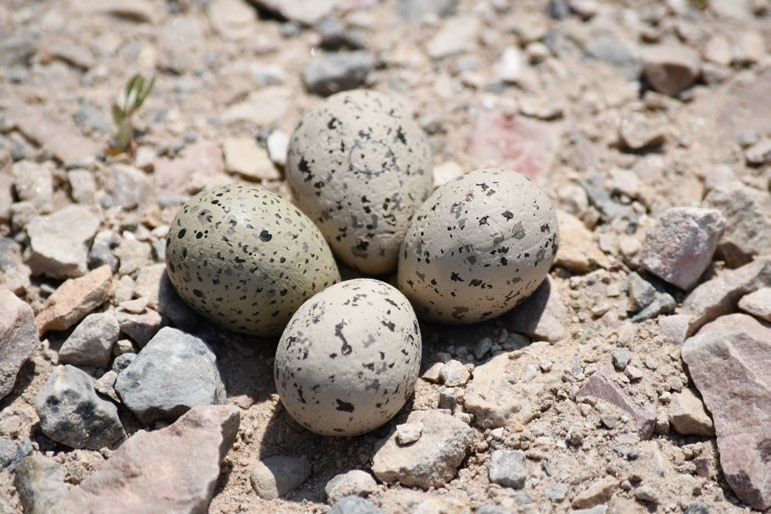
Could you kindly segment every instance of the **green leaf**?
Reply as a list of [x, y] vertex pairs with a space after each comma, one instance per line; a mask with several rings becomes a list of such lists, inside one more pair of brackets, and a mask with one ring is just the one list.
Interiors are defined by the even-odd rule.
[[141, 107], [145, 100], [149, 95], [153, 88], [155, 81], [155, 77], [152, 77], [148, 84], [146, 88], [138, 92], [137, 99], [135, 106], [136, 109], [139, 109]]
[[126, 119], [126, 113], [119, 105], [115, 104], [112, 107], [112, 116], [115, 124], [119, 125]]

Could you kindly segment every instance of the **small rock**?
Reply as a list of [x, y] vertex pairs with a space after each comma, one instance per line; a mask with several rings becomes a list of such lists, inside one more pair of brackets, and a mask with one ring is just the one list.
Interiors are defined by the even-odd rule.
[[64, 480], [64, 472], [59, 465], [52, 458], [41, 455], [32, 455], [22, 460], [21, 464], [16, 468], [14, 478], [14, 485], [18, 493], [25, 514], [49, 514], [52, 507], [68, 492], [68, 487]]
[[651, 283], [644, 279], [638, 274], [633, 272], [626, 278], [626, 286], [628, 297], [627, 311], [633, 313], [639, 312], [649, 306], [655, 299], [657, 293], [656, 289]]
[[396, 439], [399, 445], [409, 445], [419, 440], [422, 434], [423, 427], [422, 423], [404, 423], [396, 426]]
[[491, 482], [506, 487], [517, 489], [523, 489], [527, 476], [527, 470], [525, 464], [525, 456], [524, 452], [515, 450], [496, 450], [492, 454], [488, 470], [489, 478]]
[[509, 83], [517, 83], [522, 79], [525, 72], [526, 63], [519, 48], [513, 46], [505, 48], [502, 54], [497, 65], [497, 75], [500, 80]]
[[0, 438], [0, 471], [1, 471], [8, 467], [12, 462], [17, 450], [17, 446], [12, 440], [4, 438]]
[[642, 67], [639, 55], [629, 44], [623, 41], [606, 36], [601, 36], [589, 41], [586, 46], [586, 51], [589, 56], [610, 66], [617, 68], [624, 78], [631, 80], [635, 80], [639, 77]]
[[447, 20], [442, 28], [428, 43], [426, 47], [427, 54], [434, 59], [439, 59], [463, 52], [473, 50], [476, 46], [479, 28], [479, 22], [477, 18], [472, 16], [459, 16]]
[[612, 360], [614, 367], [617, 371], [624, 371], [631, 360], [632, 354], [628, 350], [622, 349], [612, 351]]
[[[94, 133], [102, 135], [106, 135], [110, 133], [113, 128], [111, 121], [106, 115], [104, 110], [100, 107], [89, 101], [81, 101], [78, 111], [72, 116], [76, 123], [85, 129], [86, 133]], [[82, 65], [89, 65], [88, 68], [92, 67], [93, 57], [91, 62], [87, 62], [89, 57], [84, 51], [82, 57], [72, 53], [67, 57], [80, 60]], [[76, 50], [81, 53], [81, 47]]]
[[771, 322], [771, 287], [763, 287], [752, 293], [742, 297], [738, 304], [739, 308], [761, 320], [768, 322]]
[[671, 426], [677, 432], [683, 435], [698, 435], [710, 437], [715, 435], [714, 427], [711, 419], [707, 413], [701, 400], [697, 397], [689, 389], [685, 389], [681, 392], [673, 394], [670, 401], [668, 418]]
[[771, 327], [745, 314], [730, 314], [702, 327], [698, 334], [685, 342], [681, 350], [682, 359], [687, 364], [689, 373], [713, 419], [722, 470], [726, 480], [736, 495], [754, 509], [763, 510], [771, 507], [771, 484], [768, 479], [768, 459], [764, 449], [767, 442], [768, 412], [771, 412], [771, 376], [768, 372], [768, 357], [771, 353]]
[[575, 509], [588, 509], [608, 501], [619, 486], [618, 480], [613, 477], [607, 477], [594, 482], [587, 488], [576, 495], [571, 502], [571, 506]]
[[762, 192], [745, 185], [738, 181], [722, 184], [712, 190], [705, 198], [703, 206], [719, 210], [725, 219], [725, 228], [718, 242], [717, 253], [720, 257], [724, 258], [730, 267], [738, 267], [750, 262], [754, 256], [766, 253], [771, 246], [771, 199], [767, 192]]
[[327, 96], [342, 91], [353, 89], [365, 84], [368, 74], [377, 67], [378, 61], [371, 53], [364, 51], [353, 51], [318, 55], [304, 67], [302, 74], [303, 81], [308, 91], [321, 96]]
[[699, 74], [701, 65], [698, 54], [687, 46], [677, 45], [662, 45], [650, 47], [643, 53], [643, 71], [646, 79], [653, 89], [661, 93], [674, 97], [694, 83]]
[[268, 500], [276, 499], [298, 487], [311, 475], [312, 468], [306, 457], [273, 456], [256, 462], [251, 471], [250, 478], [252, 486], [259, 497]]
[[475, 370], [475, 376], [466, 389], [464, 397], [465, 410], [474, 415], [474, 423], [480, 427], [494, 429], [511, 423], [515, 415], [522, 407], [520, 392], [513, 383], [509, 380], [512, 364], [508, 354], [501, 354], [494, 357], [484, 364], [479, 366]]
[[87, 315], [77, 326], [61, 347], [59, 353], [59, 362], [80, 365], [91, 365], [101, 368], [107, 368], [111, 357], [113, 344], [118, 340], [120, 328], [115, 316], [109, 312]]
[[120, 403], [120, 399], [114, 389], [114, 384], [117, 379], [118, 373], [113, 370], [109, 370], [97, 380], [95, 381], [94, 386], [95, 391], [100, 394], [108, 397], [116, 403]]
[[564, 483], [558, 482], [548, 487], [546, 491], [547, 496], [552, 503], [558, 503], [564, 500], [567, 495], [568, 485]]
[[458, 466], [465, 457], [473, 438], [473, 430], [460, 420], [436, 410], [414, 411], [408, 416], [407, 423], [421, 422], [423, 426], [422, 437], [410, 446], [398, 446], [395, 428], [389, 436], [378, 444], [373, 459], [372, 471], [379, 480], [386, 483], [397, 481], [406, 487], [417, 486], [426, 489], [443, 485], [454, 477]]
[[75, 202], [86, 205], [93, 204], [96, 197], [97, 184], [94, 176], [90, 171], [82, 169], [75, 169], [67, 172], [67, 178], [70, 185], [71, 195]]
[[29, 161], [24, 160], [13, 163], [11, 170], [14, 180], [14, 187], [19, 200], [31, 202], [39, 213], [46, 213], [51, 211], [51, 205], [53, 197], [53, 178], [50, 170], [45, 166]]
[[143, 314], [135, 314], [119, 311], [116, 316], [120, 331], [128, 336], [141, 348], [145, 347], [150, 340], [156, 335], [163, 325], [164, 321], [161, 315], [157, 311], [147, 308]]
[[9, 68], [17, 65], [26, 66], [30, 57], [34, 55], [37, 50], [37, 38], [34, 34], [26, 33], [19, 31], [14, 31], [9, 34], [4, 33], [2, 38], [0, 38], [0, 67], [5, 68]]
[[160, 419], [177, 417], [196, 405], [222, 404], [225, 400], [225, 392], [216, 363], [216, 356], [203, 340], [170, 327], [163, 327], [140, 352], [131, 364], [120, 373], [115, 388], [125, 405], [144, 423]]
[[710, 38], [705, 46], [703, 55], [705, 60], [717, 64], [724, 66], [728, 66], [730, 64], [732, 57], [732, 52], [730, 43], [727, 38], [721, 35], [717, 35]]
[[566, 337], [566, 331], [563, 324], [563, 320], [568, 319], [568, 312], [560, 293], [553, 281], [548, 276], [534, 293], [519, 305], [501, 317], [504, 324], [508, 331], [526, 335], [540, 341], [556, 342]]
[[46, 301], [36, 319], [38, 330], [42, 334], [50, 330], [66, 330], [72, 326], [109, 299], [112, 291], [112, 275], [109, 266], [102, 266], [81, 277], [65, 281]]
[[569, 0], [569, 4], [570, 10], [586, 21], [596, 15], [599, 9], [599, 6], [596, 0]]
[[33, 274], [61, 279], [83, 276], [87, 271], [88, 245], [95, 235], [100, 223], [100, 217], [97, 211], [92, 207], [76, 205], [71, 205], [46, 216], [36, 216], [25, 226], [30, 239], [31, 252], [28, 262]]
[[133, 347], [131, 352], [127, 352], [122, 354], [118, 356], [114, 359], [112, 369], [118, 373], [122, 372], [124, 370], [136, 359], [137, 355], [136, 353], [133, 353]]
[[253, 138], [245, 137], [226, 139], [223, 144], [223, 148], [226, 171], [237, 174], [249, 180], [279, 180], [281, 177], [271, 161], [266, 150], [258, 146], [256, 142]]
[[438, 187], [462, 175], [464, 172], [463, 168], [456, 161], [447, 161], [434, 167], [433, 172], [434, 186]]
[[455, 12], [457, 0], [399, 0], [396, 10], [397, 14], [402, 18], [411, 22], [419, 22], [428, 16], [434, 16], [440, 18], [445, 17]]
[[440, 383], [441, 372], [444, 366], [444, 362], [434, 362], [422, 375], [421, 373], [421, 378], [426, 381], [433, 383]]
[[341, 499], [331, 507], [327, 514], [387, 514], [383, 510], [376, 507], [373, 503], [366, 499], [358, 496], [348, 496]]
[[762, 61], [766, 54], [764, 37], [760, 32], [750, 30], [748, 31], [743, 31], [739, 36], [733, 51], [733, 58], [732, 62], [737, 65], [744, 66], [750, 66], [758, 63]]
[[24, 264], [22, 254], [22, 246], [13, 240], [0, 236], [0, 285], [17, 294], [22, 294], [30, 285], [30, 280], [31, 270]]
[[[260, 127], [267, 127], [272, 126], [283, 120], [293, 100], [292, 92], [288, 88], [275, 86], [263, 88], [250, 93], [246, 100], [228, 107], [222, 114], [223, 121], [228, 124], [248, 123]], [[184, 164], [184, 168], [189, 168], [198, 169], [194, 161], [195, 156], [191, 155]], [[217, 145], [217, 166], [224, 168], [221, 158], [221, 151]], [[183, 176], [182, 169], [176, 173]]]
[[632, 150], [639, 150], [651, 147], [660, 146], [665, 142], [667, 133], [667, 123], [661, 118], [653, 118], [640, 113], [633, 113], [621, 119], [618, 130], [620, 140], [625, 147]]
[[284, 168], [286, 161], [289, 138], [286, 133], [280, 130], [274, 130], [269, 135], [266, 143], [270, 160], [277, 166]]
[[254, 0], [253, 3], [267, 11], [277, 13], [282, 17], [308, 26], [315, 24], [324, 17], [330, 14], [340, 2], [340, 0]]
[[624, 370], [625, 374], [629, 380], [633, 383], [638, 381], [642, 379], [644, 375], [642, 371], [636, 367], [630, 365]]
[[710, 514], [709, 509], [706, 504], [700, 502], [698, 503], [693, 503], [688, 505], [685, 509], [684, 514]]
[[492, 339], [488, 337], [483, 337], [475, 346], [473, 352], [474, 355], [477, 360], [482, 360], [492, 349], [493, 343]]
[[456, 387], [465, 385], [470, 380], [470, 374], [467, 368], [460, 362], [454, 359], [447, 362], [442, 368], [440, 373], [440, 377], [445, 385], [449, 387]]
[[557, 210], [557, 217], [560, 228], [561, 239], [556, 258], [555, 265], [563, 267], [568, 270], [579, 273], [586, 273], [593, 269], [609, 266], [605, 255], [594, 240], [594, 234], [576, 217], [562, 210]]
[[95, 236], [88, 255], [88, 266], [93, 269], [107, 264], [113, 272], [118, 269], [118, 260], [113, 253], [113, 249], [117, 247], [120, 242], [119, 236], [110, 230], [103, 230], [98, 232]]
[[709, 265], [725, 225], [726, 221], [718, 210], [686, 207], [677, 207], [666, 210], [659, 218], [655, 227], [648, 232], [642, 247], [640, 260], [643, 268], [666, 281], [686, 291], [692, 288]]
[[675, 314], [668, 316], [659, 318], [658, 322], [660, 331], [661, 334], [668, 343], [679, 345], [685, 341], [688, 331], [688, 317], [681, 314]]
[[92, 474], [68, 492], [47, 514], [68, 514], [74, 512], [113, 512], [118, 505], [122, 512], [147, 512], [148, 506], [155, 512], [202, 513], [207, 512], [221, 473], [220, 463], [235, 441], [238, 431], [240, 418], [238, 408], [233, 406], [199, 406], [193, 408], [170, 426], [150, 432], [139, 431], [122, 444], [115, 453]]
[[328, 504], [333, 504], [338, 502], [343, 498], [349, 496], [356, 496], [365, 497], [377, 491], [377, 485], [373, 477], [367, 472], [360, 470], [352, 470], [346, 473], [337, 475], [327, 482], [325, 489]]
[[764, 139], [746, 148], [744, 151], [744, 156], [747, 163], [751, 166], [762, 166], [771, 163], [771, 139]]
[[242, 0], [214, 0], [207, 5], [206, 12], [213, 30], [223, 38], [231, 40], [241, 40], [247, 38], [257, 30], [257, 14], [254, 9]]
[[29, 305], [18, 298], [9, 290], [0, 286], [0, 347], [0, 399], [4, 398], [13, 390], [19, 370], [39, 344], [39, 340], [32, 309]]
[[117, 407], [112, 403], [99, 397], [96, 393], [93, 378], [74, 366], [67, 365], [54, 368], [36, 398], [35, 406], [40, 422], [41, 431], [50, 439], [73, 448], [84, 448], [96, 450], [106, 447], [110, 448], [125, 438], [126, 434], [118, 416]]
[[115, 249], [113, 253], [118, 258], [120, 263], [118, 271], [120, 275], [128, 275], [151, 263], [151, 256], [152, 248], [149, 243], [128, 237], [129, 238], [123, 238]]
[[132, 166], [121, 164], [114, 164], [109, 167], [107, 182], [107, 189], [111, 196], [111, 205], [123, 208], [129, 210], [134, 209], [147, 203], [152, 197], [152, 192], [153, 188], [151, 176]]

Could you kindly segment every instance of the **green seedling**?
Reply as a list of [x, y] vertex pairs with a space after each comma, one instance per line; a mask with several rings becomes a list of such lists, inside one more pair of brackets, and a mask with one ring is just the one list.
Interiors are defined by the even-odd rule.
[[136, 74], [127, 82], [122, 97], [112, 106], [112, 116], [118, 130], [108, 149], [108, 153], [115, 155], [127, 152], [133, 155], [134, 145], [134, 129], [132, 121], [132, 117], [141, 107], [152, 90], [155, 80], [154, 76], [148, 81], [140, 74]]

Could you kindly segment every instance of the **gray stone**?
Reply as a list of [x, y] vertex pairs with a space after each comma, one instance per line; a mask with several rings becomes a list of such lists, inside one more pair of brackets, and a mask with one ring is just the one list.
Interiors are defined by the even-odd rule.
[[11, 464], [15, 455], [17, 450], [17, 446], [12, 440], [4, 438], [0, 438], [0, 471], [1, 471]]
[[640, 113], [634, 112], [624, 117], [620, 122], [618, 130], [619, 138], [622, 144], [627, 148], [631, 150], [640, 150], [644, 148], [656, 147], [661, 145], [665, 142], [667, 133], [667, 124], [664, 118], [658, 117], [653, 117]]
[[111, 196], [111, 206], [115, 206], [130, 210], [145, 204], [151, 198], [153, 189], [152, 178], [140, 170], [131, 166], [120, 164], [115, 164], [109, 167], [108, 173], [107, 188]]
[[764, 139], [747, 148], [744, 152], [746, 162], [751, 166], [762, 166], [771, 163], [771, 139]]
[[367, 472], [360, 470], [351, 470], [349, 472], [337, 475], [328, 481], [325, 487], [325, 492], [327, 496], [327, 502], [331, 504], [337, 503], [343, 498], [347, 496], [358, 496], [365, 497], [373, 493], [377, 490], [377, 485], [373, 477]]
[[46, 216], [37, 216], [27, 224], [26, 231], [30, 238], [30, 247], [31, 251], [28, 263], [33, 273], [59, 279], [83, 276], [87, 271], [87, 253], [88, 245], [96, 233], [100, 223], [99, 213], [92, 207], [71, 205]]
[[6, 37], [0, 38], [0, 67], [7, 68], [17, 65], [27, 65], [29, 58], [37, 51], [37, 39], [33, 34], [16, 32]]
[[454, 359], [453, 359], [445, 363], [440, 372], [440, 377], [445, 386], [452, 387], [464, 386], [469, 380], [471, 375], [466, 367], [460, 362]]
[[0, 236], [0, 286], [3, 286], [17, 294], [23, 293], [30, 285], [30, 280], [31, 270], [23, 262], [21, 245], [10, 239]]
[[68, 487], [64, 481], [64, 473], [60, 466], [51, 458], [40, 455], [32, 455], [25, 458], [17, 468], [14, 477], [14, 484], [22, 504], [25, 514], [49, 514], [51, 507], [67, 493]]
[[[396, 432], [397, 442], [401, 445], [409, 445], [419, 440], [422, 434], [423, 427], [422, 423], [404, 423], [396, 426]], [[445, 408], [441, 406], [442, 402], [441, 396], [440, 398], [440, 408]], [[454, 410], [454, 407], [449, 409]]]
[[653, 300], [650, 304], [630, 318], [632, 322], [642, 322], [656, 317], [663, 314], [669, 314], [675, 311], [676, 306], [676, 302], [672, 296], [667, 293], [661, 292], [657, 292]]
[[702, 402], [690, 389], [684, 389], [683, 391], [673, 394], [670, 401], [668, 417], [670, 425], [678, 433], [684, 435], [697, 435], [710, 437], [715, 435], [714, 427], [711, 419], [706, 411]]
[[473, 430], [460, 420], [436, 410], [414, 411], [408, 416], [407, 423], [423, 423], [422, 437], [412, 445], [400, 446], [396, 440], [396, 429], [392, 430], [389, 436], [378, 443], [373, 458], [372, 471], [379, 480], [385, 482], [398, 482], [405, 486], [418, 486], [426, 489], [443, 485], [454, 477], [458, 466], [465, 457], [473, 439]]
[[225, 390], [216, 365], [216, 356], [203, 340], [170, 327], [165, 327], [144, 347], [130, 365], [119, 374], [115, 387], [123, 402], [142, 422], [147, 423], [159, 419], [176, 417], [197, 405], [222, 404], [225, 400]]
[[60, 362], [78, 365], [90, 365], [102, 368], [108, 367], [112, 352], [112, 347], [119, 337], [120, 329], [118, 322], [114, 314], [110, 312], [89, 314], [80, 322], [72, 333], [63, 344], [58, 352]]
[[20, 368], [39, 344], [38, 333], [32, 308], [13, 294], [10, 290], [0, 286], [0, 339], [0, 400], [8, 395], [13, 389]]
[[684, 207], [677, 207], [666, 210], [659, 218], [655, 227], [648, 232], [642, 246], [640, 259], [642, 267], [660, 278], [684, 290], [690, 290], [708, 267], [726, 223], [719, 210]]
[[767, 448], [771, 433], [768, 415], [771, 410], [771, 376], [768, 372], [771, 353], [771, 326], [744, 314], [730, 314], [702, 327], [698, 334], [686, 341], [681, 350], [682, 359], [687, 364], [689, 373], [712, 416], [717, 439], [721, 468], [726, 480], [737, 496], [755, 509], [762, 510], [771, 508], [771, 476], [768, 472]]
[[633, 313], [639, 312], [654, 301], [656, 294], [656, 288], [649, 282], [636, 273], [631, 273], [626, 280], [626, 287], [628, 295], [628, 300], [627, 311]]
[[771, 322], [771, 287], [763, 287], [754, 292], [742, 297], [738, 304], [739, 308], [761, 320], [768, 322]]
[[771, 198], [768, 193], [751, 188], [737, 181], [718, 185], [706, 196], [703, 203], [705, 207], [713, 208], [719, 210], [726, 220], [726, 225], [718, 242], [717, 254], [724, 259], [730, 267], [737, 267], [749, 263], [754, 256], [767, 253], [771, 247]]
[[14, 472], [25, 458], [33, 454], [33, 450], [32, 445], [29, 439], [24, 439], [17, 445], [16, 451], [7, 467], [7, 471], [10, 473]]
[[137, 353], [125, 353], [118, 356], [114, 359], [112, 369], [119, 373], [126, 369], [137, 357]]
[[492, 454], [488, 469], [488, 473], [490, 481], [499, 485], [516, 489], [523, 489], [527, 476], [527, 470], [525, 464], [525, 456], [524, 452], [516, 450], [505, 450], [495, 450]]
[[[593, 508], [608, 501], [619, 486], [619, 480], [613, 477], [610, 476], [597, 480], [576, 495], [571, 502], [571, 506], [575, 509], [592, 509], [592, 514], [594, 514]], [[603, 505], [602, 507], [608, 508]]]
[[482, 360], [492, 349], [493, 344], [492, 339], [488, 337], [484, 337], [478, 342], [474, 348], [473, 353], [477, 360]]
[[269, 500], [277, 499], [298, 487], [311, 475], [312, 469], [308, 459], [304, 456], [299, 457], [281, 456], [273, 456], [256, 462], [251, 470], [250, 479], [252, 486], [257, 495], [264, 499]]
[[771, 257], [759, 257], [758, 259], [737, 269], [725, 271], [716, 277], [700, 285], [689, 294], [682, 304], [681, 313], [689, 317], [688, 335], [692, 334], [703, 325], [725, 314], [735, 311], [740, 298], [763, 287], [771, 287]]
[[661, 45], [648, 47], [643, 53], [643, 71], [646, 79], [653, 89], [661, 93], [671, 96], [677, 96], [680, 92], [689, 87], [694, 83], [700, 72], [701, 63], [698, 54], [689, 47], [681, 45]]
[[70, 185], [71, 195], [75, 202], [86, 205], [93, 204], [96, 197], [97, 184], [92, 172], [84, 169], [74, 169], [67, 172], [67, 178]]
[[303, 81], [308, 91], [317, 95], [326, 96], [342, 91], [353, 89], [362, 86], [366, 81], [368, 75], [378, 64], [378, 60], [371, 53], [364, 51], [350, 51], [319, 55], [312, 59], [304, 68], [302, 74]]
[[114, 273], [118, 268], [118, 258], [113, 254], [113, 250], [117, 247], [120, 242], [120, 238], [112, 230], [102, 230], [96, 234], [92, 243], [88, 256], [88, 266], [93, 269], [107, 264]]
[[53, 179], [51, 171], [46, 167], [35, 162], [23, 160], [14, 163], [11, 168], [14, 179], [14, 187], [17, 195], [21, 201], [27, 201], [31, 202], [39, 213], [46, 213], [51, 211], [51, 206], [53, 195]]
[[400, 17], [411, 22], [418, 22], [422, 20], [427, 16], [433, 16], [441, 18], [454, 13], [457, 5], [457, 0], [399, 0], [397, 7], [397, 12]]
[[567, 495], [568, 490], [568, 486], [566, 483], [558, 482], [548, 487], [546, 491], [547, 496], [552, 503], [558, 503], [564, 500]]
[[511, 511], [495, 505], [484, 505], [475, 512], [478, 514], [511, 514]]
[[387, 513], [373, 504], [373, 503], [366, 499], [358, 496], [348, 496], [341, 499], [331, 507], [327, 514], [385, 514]]
[[77, 111], [73, 116], [75, 121], [89, 132], [95, 132], [101, 134], [109, 134], [113, 129], [111, 121], [105, 114], [105, 109], [102, 108], [88, 101], [83, 101]]
[[591, 57], [618, 69], [623, 76], [629, 80], [634, 80], [638, 78], [642, 69], [642, 65], [638, 53], [625, 42], [606, 36], [601, 36], [588, 42], [586, 46], [586, 53]]
[[108, 460], [77, 486], [73, 487], [47, 514], [71, 514], [77, 512], [99, 513], [116, 512], [136, 513], [149, 512], [201, 514], [207, 512], [221, 473], [221, 462], [235, 441], [238, 432], [240, 417], [238, 408], [233, 406], [199, 406], [190, 410], [172, 425], [152, 432], [139, 431], [122, 444]]
[[83, 448], [97, 450], [106, 447], [110, 448], [127, 436], [118, 416], [117, 407], [112, 403], [99, 397], [94, 389], [95, 381], [91, 376], [70, 364], [54, 368], [36, 397], [35, 408], [40, 421], [41, 432], [51, 439], [73, 448]]
[[632, 356], [631, 352], [627, 350], [623, 349], [619, 349], [612, 352], [612, 360], [614, 367], [617, 371], [624, 371], [631, 360]]
[[684, 514], [710, 514], [709, 507], [705, 504], [700, 502], [698, 503], [693, 503], [688, 505], [685, 509]]

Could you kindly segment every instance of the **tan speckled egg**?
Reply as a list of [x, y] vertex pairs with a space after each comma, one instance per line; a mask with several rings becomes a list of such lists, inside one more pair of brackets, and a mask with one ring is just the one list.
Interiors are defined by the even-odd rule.
[[432, 191], [432, 159], [426, 136], [402, 106], [387, 95], [373, 91], [355, 90], [333, 95], [305, 113], [290, 139], [286, 167], [286, 177], [298, 205], [319, 227], [337, 256], [345, 263], [363, 273], [374, 275], [392, 271], [396, 268], [399, 248], [411, 216]]
[[375, 279], [355, 279], [336, 284], [311, 298], [294, 314], [281, 337], [275, 357], [274, 372], [276, 387], [284, 407], [295, 420], [309, 430], [322, 435], [351, 436], [369, 432], [389, 421], [402, 407], [413, 392], [421, 361], [421, 337], [416, 316], [408, 300], [394, 287]]
[[316, 293], [340, 280], [339, 272], [330, 249], [317, 227], [298, 209], [288, 201], [273, 193], [251, 186], [230, 185], [207, 189], [192, 198], [177, 212], [168, 232], [166, 254], [167, 273], [172, 284], [183, 300], [204, 316], [230, 330], [258, 336], [275, 336], [281, 333], [291, 316], [302, 303]]
[[511, 309], [532, 293], [545, 278], [555, 258], [559, 240], [559, 233], [556, 213], [546, 193], [524, 176], [509, 170], [493, 168], [473, 171], [443, 185], [424, 203], [413, 218], [402, 245], [398, 273], [398, 287], [410, 300], [421, 318], [435, 321], [458, 324], [474, 323], [497, 316]]

